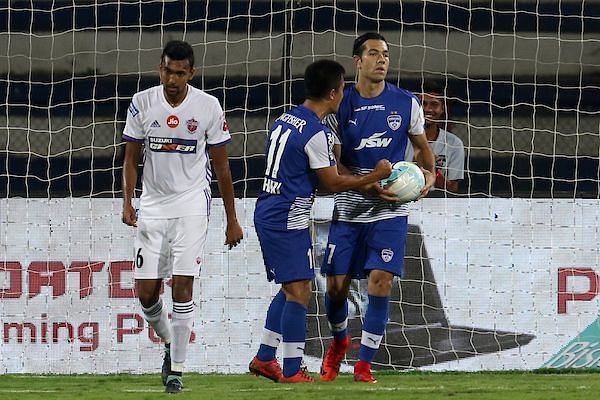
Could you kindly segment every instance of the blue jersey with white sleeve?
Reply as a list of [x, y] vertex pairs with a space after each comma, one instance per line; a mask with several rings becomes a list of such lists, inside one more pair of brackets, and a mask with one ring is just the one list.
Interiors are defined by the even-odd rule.
[[[424, 119], [423, 110], [418, 100], [411, 92], [386, 82], [385, 87], [381, 94], [372, 98], [363, 98], [353, 85], [345, 89], [344, 96], [338, 112], [334, 118], [328, 118], [327, 123], [335, 130], [341, 145], [341, 163], [347, 167], [355, 174], [366, 174], [373, 170], [377, 162], [382, 159], [387, 159], [392, 163], [404, 160], [406, 148], [410, 146], [409, 135], [424, 135]], [[408, 215], [408, 206], [386, 202], [373, 195], [367, 194], [354, 190], [335, 194], [335, 205], [333, 219], [338, 221], [367, 223], [402, 216]]]
[[333, 154], [334, 135], [328, 127], [323, 124], [312, 110], [300, 105], [284, 113], [274, 122], [268, 135], [265, 152], [266, 160], [266, 167], [262, 190], [258, 197], [254, 216], [255, 222], [271, 229], [284, 230], [296, 230], [308, 228], [311, 208], [318, 183], [318, 179], [315, 170], [335, 165], [335, 158]]

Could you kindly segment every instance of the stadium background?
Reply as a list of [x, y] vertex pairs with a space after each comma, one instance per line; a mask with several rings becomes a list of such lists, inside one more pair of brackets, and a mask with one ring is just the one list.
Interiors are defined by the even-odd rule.
[[[391, 45], [390, 81], [415, 91], [423, 78], [434, 78], [449, 86], [452, 130], [463, 140], [466, 150], [466, 178], [457, 196], [442, 192], [416, 206], [412, 218], [416, 243], [412, 255], [421, 272], [414, 277], [416, 301], [396, 300], [402, 310], [414, 305], [419, 318], [398, 323], [405, 340], [415, 329], [425, 333], [425, 343], [389, 344], [413, 353], [423, 348], [432, 363], [448, 361], [431, 347], [431, 331], [440, 325], [451, 347], [439, 351], [461, 358], [448, 332], [466, 332], [467, 356], [503, 350], [501, 345], [482, 351], [473, 336], [508, 337], [514, 350], [512, 362], [498, 356], [471, 364], [440, 367], [475, 369], [536, 368], [553, 360], [553, 355], [585, 329], [598, 323], [598, 213], [600, 126], [598, 115], [600, 28], [599, 1], [352, 1], [166, 1], [75, 2], [59, 1], [10, 1], [0, 3], [0, 187], [1, 200], [0, 311], [3, 324], [0, 372], [61, 371], [65, 360], [83, 360], [83, 371], [94, 365], [101, 371], [145, 370], [132, 364], [140, 350], [153, 346], [149, 341], [118, 342], [115, 316], [136, 312], [136, 303], [126, 296], [117, 300], [110, 295], [115, 285], [109, 266], [129, 258], [131, 232], [118, 224], [122, 147], [120, 136], [128, 103], [135, 92], [158, 83], [157, 69], [161, 47], [168, 39], [185, 39], [195, 46], [198, 70], [193, 83], [219, 98], [226, 111], [233, 138], [231, 166], [248, 241], [238, 252], [228, 253], [212, 242], [200, 285], [203, 290], [199, 308], [205, 335], [198, 344], [203, 360], [192, 360], [192, 367], [201, 370], [212, 357], [219, 359], [205, 369], [239, 373], [247, 360], [236, 359], [235, 354], [251, 354], [260, 334], [263, 309], [274, 289], [264, 283], [251, 220], [253, 201], [262, 180], [264, 136], [271, 122], [290, 105], [302, 100], [302, 73], [308, 62], [325, 57], [336, 58], [351, 72], [350, 48], [356, 34], [371, 30], [383, 32]], [[31, 331], [19, 340], [10, 324], [34, 320], [37, 328], [47, 320], [76, 320], [79, 326], [96, 320], [94, 314], [108, 313], [108, 337], [92, 358], [59, 333], [60, 351], [45, 342], [32, 343]], [[82, 286], [72, 284], [80, 274], [66, 273], [76, 260], [98, 275], [95, 294], [81, 297]], [[313, 340], [317, 354], [326, 342], [320, 335], [319, 302], [315, 303]], [[543, 343], [525, 356], [519, 350], [521, 334]], [[220, 241], [222, 226], [221, 209], [217, 201], [211, 234]], [[382, 360], [381, 367], [419, 367], [410, 356], [407, 361]], [[32, 350], [44, 351], [48, 364], [37, 365], [25, 355]], [[64, 293], [56, 295], [52, 277], [65, 274]], [[461, 290], [487, 301], [487, 310], [460, 295]], [[436, 286], [439, 297], [425, 299], [424, 285]], [[436, 310], [435, 325], [426, 320], [427, 308]], [[220, 359], [218, 345], [229, 345], [228, 356]], [[318, 203], [318, 213], [328, 214], [327, 200]], [[474, 329], [484, 317], [488, 332]], [[104, 260], [98, 271], [88, 264], [93, 260]], [[559, 297], [570, 306], [561, 314]], [[15, 292], [18, 273], [23, 287]], [[452, 327], [446, 319], [464, 322]], [[470, 236], [460, 229], [470, 226]]]

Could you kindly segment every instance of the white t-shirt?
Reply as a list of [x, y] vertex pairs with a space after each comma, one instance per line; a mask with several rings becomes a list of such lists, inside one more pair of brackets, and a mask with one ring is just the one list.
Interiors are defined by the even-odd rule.
[[231, 140], [224, 113], [218, 101], [215, 97], [189, 85], [186, 97], [181, 104], [174, 108], [165, 99], [162, 84], [135, 94], [128, 110], [126, 123], [123, 133], [123, 140], [144, 143], [144, 165], [142, 181], [143, 187], [140, 202], [140, 217], [157, 219], [182, 217], [193, 215], [208, 215], [211, 200], [210, 185], [212, 175], [207, 146], [225, 144]]
[[[436, 169], [441, 170], [442, 174], [449, 180], [460, 180], [464, 178], [464, 148], [462, 140], [452, 133], [440, 128], [438, 136], [435, 141], [429, 141], [432, 150], [435, 158]], [[406, 151], [405, 159], [409, 161], [413, 161], [414, 153], [413, 145], [408, 144]]]

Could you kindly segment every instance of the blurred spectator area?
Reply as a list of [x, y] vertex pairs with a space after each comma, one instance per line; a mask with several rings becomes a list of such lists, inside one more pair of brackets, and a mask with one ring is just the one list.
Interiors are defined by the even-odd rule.
[[600, 156], [600, 63], [600, 0], [551, 2], [503, 1], [461, 2], [451, 5], [434, 2], [336, 1], [335, 7], [326, 1], [136, 2], [108, 3], [59, 1], [12, 1], [0, 11], [0, 176], [1, 197], [120, 196], [121, 134], [129, 101], [134, 93], [158, 83], [157, 69], [162, 45], [170, 39], [185, 39], [195, 47], [197, 73], [192, 83], [216, 96], [224, 106], [234, 142], [229, 146], [237, 195], [255, 196], [260, 186], [264, 163], [262, 155], [267, 128], [286, 108], [303, 100], [302, 74], [307, 64], [319, 58], [333, 58], [345, 65], [351, 82], [354, 70], [350, 55], [355, 32], [380, 31], [390, 43], [391, 60], [390, 81], [417, 92], [422, 78], [437, 79], [448, 86], [451, 130], [464, 141], [466, 152], [466, 178], [461, 187], [462, 196], [565, 197], [597, 197], [600, 184], [598, 160]]

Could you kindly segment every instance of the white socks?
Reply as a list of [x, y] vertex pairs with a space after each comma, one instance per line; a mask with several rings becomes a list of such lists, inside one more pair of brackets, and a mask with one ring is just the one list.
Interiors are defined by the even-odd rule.
[[185, 361], [193, 323], [194, 311], [194, 301], [191, 301], [182, 303], [173, 301], [172, 326], [173, 335], [170, 352], [171, 360], [171, 371], [182, 372]]
[[145, 318], [156, 333], [165, 343], [170, 343], [172, 340], [171, 324], [168, 318], [168, 313], [165, 307], [161, 298], [160, 298], [158, 302], [149, 308], [144, 308], [142, 305], [142, 310]]

